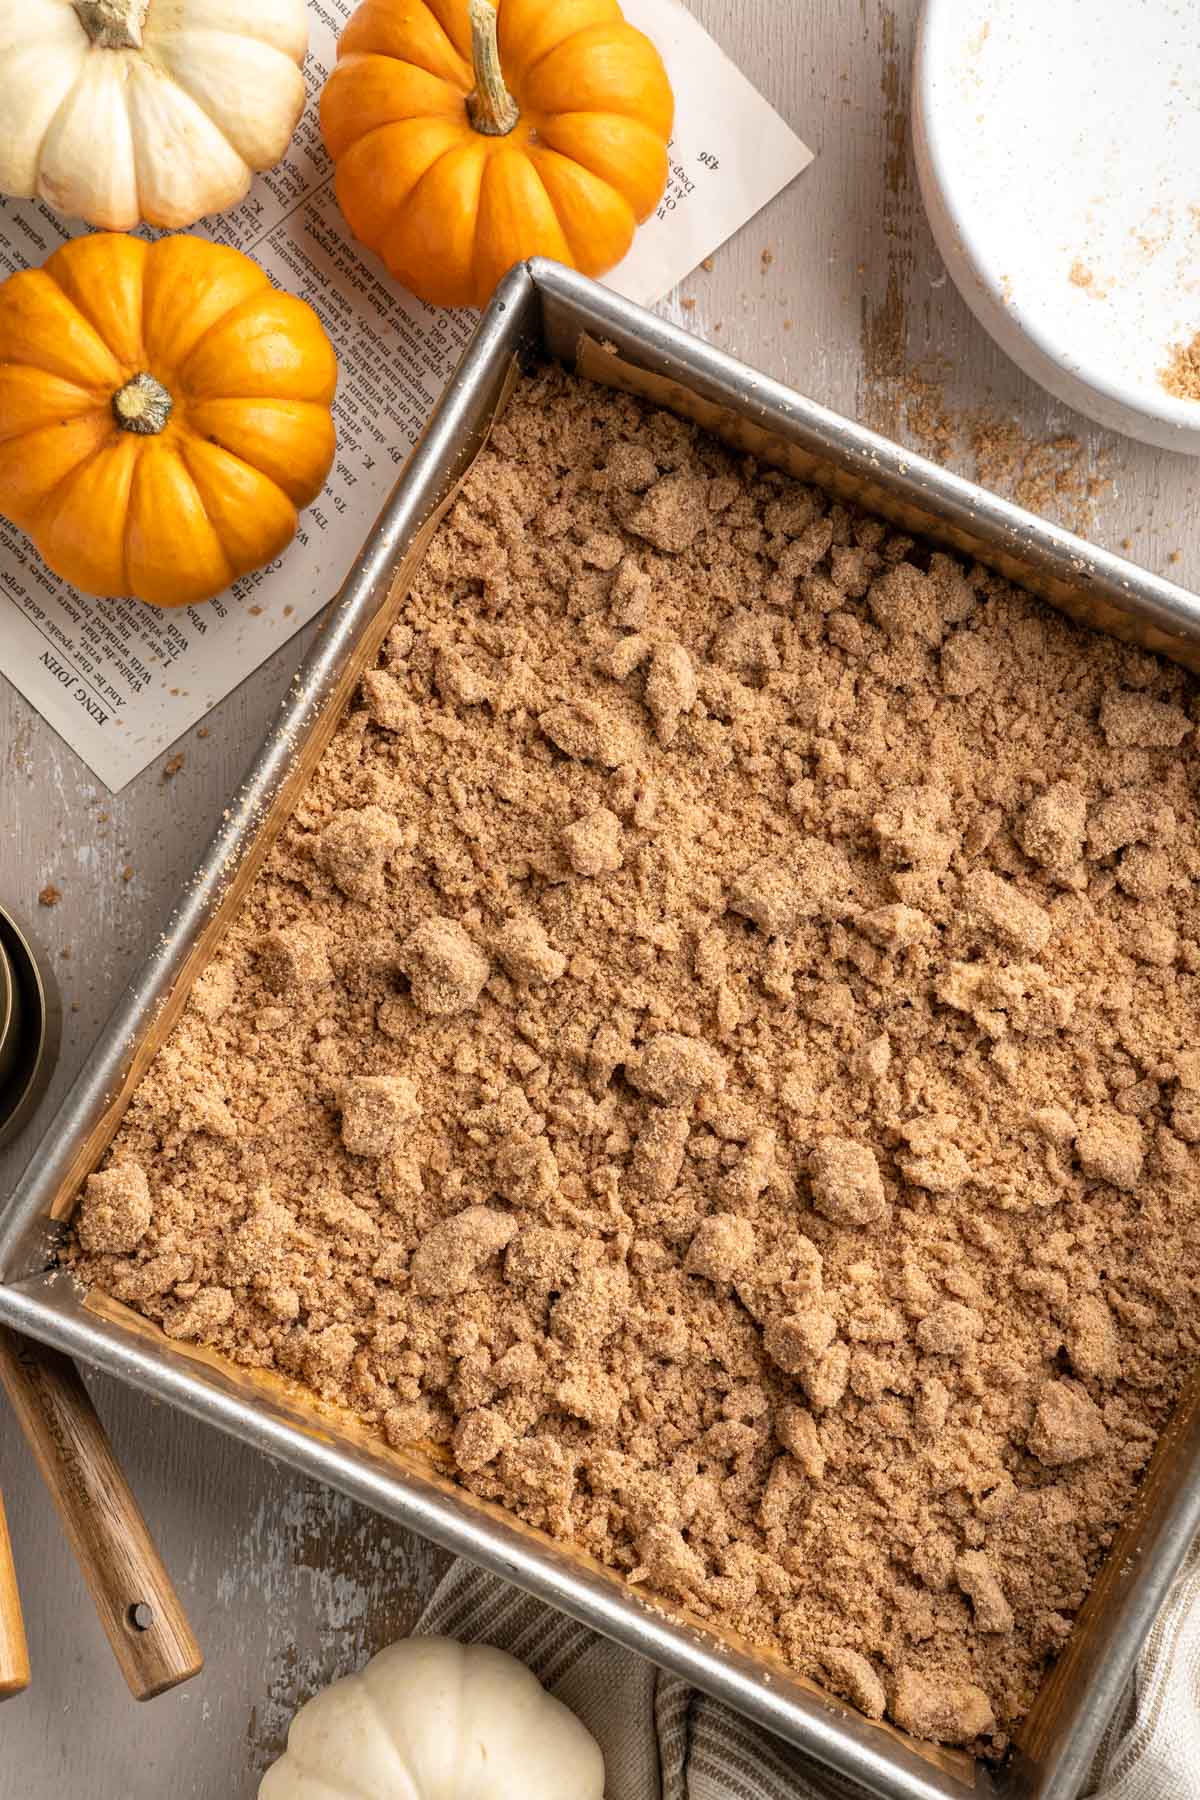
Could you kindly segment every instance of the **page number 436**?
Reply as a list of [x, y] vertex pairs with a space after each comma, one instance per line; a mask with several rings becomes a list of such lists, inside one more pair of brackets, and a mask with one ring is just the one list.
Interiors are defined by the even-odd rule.
[[719, 160], [716, 154], [705, 151], [699, 153], [698, 160], [701, 164], [711, 170], [716, 171], [719, 167]]

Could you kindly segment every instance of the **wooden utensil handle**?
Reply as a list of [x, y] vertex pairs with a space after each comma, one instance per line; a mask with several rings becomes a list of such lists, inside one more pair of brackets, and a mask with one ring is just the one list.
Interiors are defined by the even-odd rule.
[[28, 1687], [30, 1668], [19, 1595], [3, 1502], [0, 1498], [0, 1700], [9, 1698]]
[[201, 1654], [139, 1508], [114, 1457], [111, 1445], [74, 1365], [63, 1355], [0, 1327], [0, 1375], [58, 1511], [123, 1674], [135, 1699], [150, 1699], [196, 1674], [202, 1666]]

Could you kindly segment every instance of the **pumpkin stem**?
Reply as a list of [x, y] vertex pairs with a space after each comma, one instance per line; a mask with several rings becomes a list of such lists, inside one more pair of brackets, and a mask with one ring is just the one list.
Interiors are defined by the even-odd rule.
[[470, 0], [469, 14], [472, 36], [472, 53], [476, 87], [467, 102], [468, 115], [474, 128], [485, 135], [502, 136], [512, 131], [520, 117], [519, 108], [505, 85], [499, 56], [497, 14], [490, 0]]
[[147, 372], [140, 372], [113, 394], [111, 405], [116, 422], [121, 429], [139, 435], [156, 435], [164, 429], [173, 408], [173, 400], [166, 388]]
[[95, 46], [106, 49], [141, 49], [143, 42], [143, 30], [150, 0], [73, 0], [74, 9], [85, 32]]

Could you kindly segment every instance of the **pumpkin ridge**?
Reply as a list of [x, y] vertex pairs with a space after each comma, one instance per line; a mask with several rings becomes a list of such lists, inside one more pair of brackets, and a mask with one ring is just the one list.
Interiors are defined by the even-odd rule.
[[528, 150], [524, 145], [512, 146], [522, 154], [552, 215], [571, 253], [574, 267], [578, 265], [574, 263], [574, 247], [570, 245], [558, 208], [553, 196], [543, 180], [536, 157], [529, 154]]
[[[477, 165], [476, 208], [491, 147], [507, 140], [493, 140], [468, 132], [458, 142], [449, 144], [428, 166], [393, 213], [380, 240], [380, 252], [389, 269], [394, 271], [403, 259], [392, 251], [393, 235], [412, 231], [413, 218], [419, 218], [428, 188], [448, 159], [463, 158]], [[471, 235], [469, 255], [464, 258], [465, 267], [473, 286], [478, 238], [477, 232]], [[447, 301], [452, 305], [471, 304], [470, 300]]]
[[[222, 125], [172, 72], [144, 53], [138, 56], [126, 85], [125, 103], [130, 119], [137, 218], [157, 227], [177, 228], [185, 221], [188, 208], [181, 213], [175, 200], [158, 186], [162, 166], [171, 160], [162, 152], [165, 145], [176, 151], [178, 140], [185, 137], [193, 142], [192, 156], [204, 166], [211, 184], [210, 209], [217, 214], [239, 203], [248, 190], [253, 176], [251, 168]], [[199, 131], [209, 134], [207, 142], [195, 142]]]
[[[602, 27], [594, 24], [581, 26], [546, 46], [539, 55], [513, 73], [511, 79], [515, 82], [529, 80], [547, 59], [570, 46], [576, 38], [588, 33], [592, 33]], [[631, 29], [623, 19], [613, 20], [608, 28], [624, 30]]]
[[[245, 299], [260, 298], [272, 289], [268, 277], [252, 260], [230, 246], [211, 244], [197, 257], [198, 240], [182, 234], [161, 237], [149, 247], [143, 284], [142, 318], [143, 362], [168, 388], [177, 379], [179, 368], [202, 338]], [[199, 306], [207, 317], [212, 297], [222, 310], [214, 314], [195, 341], [186, 335]], [[191, 297], [191, 307], [185, 311], [176, 300], [181, 291]], [[184, 333], [187, 347], [181, 357], [177, 340], [179, 334]], [[238, 297], [230, 299], [230, 286]]]
[[466, 1690], [466, 1657], [459, 1657], [456, 1666], [456, 1692], [451, 1736], [457, 1738], [457, 1751], [452, 1791], [459, 1791], [463, 1784], [464, 1769], [463, 1765], [468, 1746], [462, 1727], [466, 1710], [465, 1702]]
[[[203, 97], [187, 58], [180, 56], [178, 66], [167, 58], [164, 49], [175, 39], [201, 39], [210, 51], [214, 48], [212, 40], [227, 40], [234, 48], [244, 34], [221, 28], [193, 26], [180, 31], [162, 32], [143, 53], [144, 63], [182, 92], [203, 114], [234, 153], [254, 172], [254, 163], [232, 135], [225, 119], [219, 118]], [[280, 60], [282, 66], [277, 73], [277, 78], [286, 79], [299, 73], [295, 61], [277, 46], [266, 40], [252, 36], [251, 40], [260, 51]], [[279, 129], [276, 141], [282, 140], [281, 157], [293, 136], [304, 106], [304, 92], [302, 78], [300, 105], [291, 116], [286, 140]]]
[[[145, 439], [136, 461], [130, 486], [130, 503], [127, 509], [122, 537], [122, 552], [127, 588], [134, 586], [131, 575], [132, 559], [131, 539], [136, 529], [141, 529], [143, 500], [139, 488], [139, 480], [144, 468], [152, 468], [154, 464], [147, 462], [147, 455], [168, 455], [177, 463], [194, 497], [199, 512], [217, 550], [222, 565], [221, 584], [209, 592], [221, 592], [231, 584], [237, 577], [224, 545], [183, 456], [175, 448], [164, 445], [161, 438]], [[188, 604], [186, 597], [176, 600], [152, 602], [168, 606]], [[199, 592], [196, 596], [199, 600], [208, 596]]]
[[[461, 88], [451, 81], [435, 76], [417, 64], [397, 65], [396, 60], [376, 52], [353, 51], [338, 68], [345, 77], [337, 86], [327, 82], [320, 101], [320, 126], [327, 148], [335, 162], [373, 131], [411, 119], [443, 118], [460, 125], [466, 98]], [[403, 93], [409, 75], [417, 78], [417, 86], [425, 86], [417, 104], [410, 104], [414, 96]]]
[[[0, 361], [0, 377], [7, 370], [26, 370], [41, 382], [52, 381], [60, 384], [62, 392], [61, 397], [68, 405], [74, 404], [73, 396], [77, 396], [87, 404], [76, 405], [72, 418], [85, 418], [89, 412], [101, 412], [105, 405], [104, 391], [53, 374], [33, 364], [22, 362]], [[28, 436], [35, 431], [51, 428], [57, 421], [52, 415], [39, 424], [18, 424], [13, 430], [0, 430], [0, 445]], [[50, 410], [56, 416], [61, 409], [56, 407]]]
[[[210, 446], [202, 440], [183, 437], [176, 452], [196, 492], [203, 512], [230, 570], [230, 581], [236, 581], [256, 567], [261, 567], [283, 552], [294, 537], [298, 522], [297, 507], [278, 483], [248, 462], [220, 446]], [[228, 518], [221, 515], [221, 503], [211, 469], [206, 467], [205, 452], [216, 456], [218, 468], [221, 459], [227, 460], [269, 490], [256, 505], [253, 547], [248, 550], [230, 542]], [[266, 506], [273, 496], [278, 510], [277, 529], [273, 536], [267, 536]]]
[[[539, 245], [531, 254], [547, 255], [571, 267], [576, 266], [556, 206], [526, 145], [516, 144], [511, 137], [493, 140], [493, 152], [486, 162], [477, 220], [472, 276], [476, 294], [473, 304], [481, 308], [507, 268], [520, 258], [511, 256], [511, 243], [489, 269], [487, 262], [505, 220], [504, 190], [500, 180], [530, 179], [545, 206], [542, 224], [551, 226], [559, 242], [546, 242], [539, 229]], [[502, 160], [511, 159], [509, 170], [499, 171]], [[493, 179], [489, 185], [488, 172], [493, 172]]]
[[[130, 576], [130, 530], [133, 525], [133, 508], [127, 505], [124, 511], [124, 524], [121, 528], [121, 584], [127, 595], [134, 588]], [[133, 489], [137, 483], [137, 465], [130, 480], [130, 497], [133, 497]]]
[[[438, 157], [461, 143], [465, 134], [458, 121], [427, 116], [373, 127], [352, 143], [337, 162], [334, 191], [353, 236], [377, 251], [419, 179]], [[366, 179], [375, 167], [398, 160], [400, 173], [394, 183], [382, 183]], [[427, 155], [419, 171], [409, 181], [409, 166]], [[419, 155], [414, 157], [409, 139], [416, 139]], [[438, 147], [430, 149], [421, 139], [432, 138]]]
[[[668, 157], [663, 141], [640, 121], [626, 114], [601, 111], [578, 112], [564, 111], [545, 116], [539, 127], [539, 146], [566, 157], [614, 190], [630, 205], [639, 224], [650, 216], [662, 195]], [[618, 126], [626, 142], [619, 156], [577, 135], [590, 122], [593, 129], [602, 128], [606, 120]], [[639, 160], [653, 159], [654, 175], [650, 182], [635, 179]]]
[[61, 15], [57, 24], [43, 13], [33, 22], [22, 17], [18, 41], [8, 40], [0, 57], [0, 112], [16, 111], [17, 98], [36, 90], [36, 117], [29, 122], [33, 128], [19, 146], [11, 142], [4, 156], [6, 190], [17, 198], [35, 198], [38, 193], [38, 171], [44, 127], [48, 128], [64, 99], [78, 81], [87, 50], [80, 32], [72, 42], [65, 37]]
[[[136, 277], [136, 298], [126, 294], [118, 271], [111, 262], [97, 272], [93, 259], [98, 257], [106, 260], [114, 246], [106, 234], [93, 233], [70, 242], [55, 253], [53, 270], [47, 269], [63, 298], [85, 322], [104, 346], [126, 381], [136, 370], [145, 367], [145, 346], [141, 323], [148, 246], [143, 246]], [[121, 306], [127, 297], [134, 300], [128, 317], [135, 323], [137, 342], [132, 361], [112, 342], [101, 321], [88, 307], [89, 281], [99, 282], [104, 279], [111, 283], [108, 291], [116, 306], [118, 330]], [[118, 239], [120, 257], [138, 254], [132, 247], [138, 240]]]
[[[33, 516], [35, 520], [39, 518], [49, 502], [68, 484], [75, 479], [82, 468], [102, 448], [104, 439], [102, 438], [86, 450], [70, 468], [63, 473], [53, 485], [43, 491]], [[38, 432], [15, 434], [15, 437], [25, 436], [32, 437], [39, 435], [40, 431], [53, 431], [58, 428], [52, 425], [39, 428]], [[12, 442], [16, 439], [10, 439], [6, 442]], [[89, 415], [81, 415], [85, 418]]]
[[[124, 375], [124, 366], [95, 326], [59, 281], [56, 275], [44, 267], [18, 272], [30, 275], [40, 275], [50, 282], [60, 299], [71, 311], [87, 333], [120, 375]], [[44, 373], [57, 374], [59, 370], [47, 364], [11, 357], [4, 359], [13, 365], [32, 368]], [[101, 384], [81, 383], [75, 374], [59, 376], [88, 391], [102, 391]]]
[[133, 587], [130, 570], [129, 546], [130, 514], [129, 497], [132, 493], [137, 474], [137, 461], [140, 457], [141, 452], [140, 447], [135, 449], [134, 467], [131, 474], [123, 521], [120, 533], [120, 552], [122, 597], [132, 595]]
[[[142, 64], [157, 76], [177, 87], [183, 96], [197, 108], [236, 154], [242, 155], [229, 137], [222, 122], [215, 117], [210, 109], [174, 70], [168, 62], [161, 60], [155, 53], [155, 46], [147, 46], [142, 53]], [[214, 33], [214, 35], [233, 37], [232, 33]], [[139, 191], [139, 205], [142, 198]]]
[[[124, 558], [124, 516], [138, 455], [136, 448], [125, 439], [119, 446], [104, 442], [85, 458], [41, 505], [33, 525], [39, 538], [45, 534], [55, 549], [46, 562], [62, 580], [84, 592], [127, 592], [128, 572]], [[96, 523], [88, 522], [83, 533], [83, 554], [78, 533], [72, 529], [81, 520], [92, 520], [97, 505], [104, 509]], [[106, 527], [112, 527], [112, 536], [106, 539]], [[107, 566], [99, 573], [97, 562]], [[115, 575], [111, 570], [115, 552]]]
[[[623, 20], [619, 23], [585, 26], [555, 44], [528, 70], [522, 73], [522, 91], [540, 76], [545, 79], [546, 65], [561, 57], [566, 69], [553, 71], [552, 86], [563, 79], [573, 58], [583, 52], [589, 57], [603, 53], [621, 52], [625, 58], [636, 56], [639, 75], [644, 79], [661, 77], [662, 98], [666, 100], [666, 116], [654, 124], [666, 139], [672, 130], [674, 108], [673, 93], [658, 49], [646, 34]], [[640, 91], [631, 97], [627, 90], [628, 72], [622, 69], [620, 82], [615, 81], [611, 69], [603, 86], [603, 105], [597, 93], [569, 109], [582, 112], [607, 111], [620, 115], [627, 114], [648, 123], [646, 95]], [[553, 115], [553, 108], [541, 101], [523, 99], [520, 103], [537, 113]]]
[[453, 20], [461, 17], [461, 9], [458, 0], [449, 0], [448, 6], [445, 0], [423, 0], [426, 9], [442, 30], [455, 53], [459, 55], [465, 63], [470, 64], [470, 38], [469, 29], [463, 33], [464, 45], [460, 48], [442, 14], [447, 13]]
[[[72, 195], [46, 174], [47, 153], [52, 151], [61, 158], [63, 151], [62, 136], [71, 144], [72, 114], [77, 106], [82, 110], [90, 68], [94, 70], [93, 50], [89, 48], [77, 79], [66, 93], [43, 133], [36, 164], [37, 195], [55, 210], [80, 212], [80, 207], [71, 205]], [[133, 185], [133, 202], [137, 202], [136, 152], [132, 119], [123, 95], [120, 103], [112, 112], [112, 134], [105, 148], [106, 160], [113, 170], [119, 163]], [[129, 229], [138, 222], [138, 218], [127, 219], [124, 211], [113, 204], [115, 196], [111, 190], [101, 210], [88, 201], [89, 222], [107, 231]]]
[[37, 147], [32, 188], [33, 197], [40, 197], [42, 192], [43, 168], [43, 159], [47, 148], [53, 141], [65, 111], [73, 99], [85, 69], [88, 50], [85, 46], [84, 57], [70, 82], [67, 86], [58, 105], [47, 121]]
[[[181, 390], [179, 398], [190, 398], [185, 372], [186, 368], [214, 332], [219, 329], [224, 329], [238, 313], [261, 304], [262, 291], [246, 296], [214, 318], [190, 347], [182, 364], [177, 366], [174, 373]], [[239, 396], [233, 397], [266, 399], [270, 396]], [[272, 285], [270, 289], [272, 293], [276, 291]]]
[[[421, 1800], [421, 1791], [412, 1772], [412, 1746], [403, 1732], [397, 1732], [398, 1718], [394, 1706], [380, 1706], [380, 1698], [370, 1686], [367, 1691], [372, 1711], [380, 1723], [380, 1728], [396, 1758], [405, 1787], [403, 1793], [396, 1792], [396, 1800]], [[317, 1775], [323, 1772], [317, 1769]]]
[[[225, 26], [204, 25], [164, 26], [155, 24], [155, 10], [151, 4], [143, 34], [143, 47], [148, 48], [169, 38], [193, 31], [203, 31], [231, 38], [236, 42], [240, 38], [248, 38], [256, 44], [276, 51], [296, 67], [296, 60], [292, 53], [273, 37], [265, 35], [257, 28], [260, 22], [251, 8], [238, 16], [235, 30]], [[307, 54], [307, 41], [300, 55]]]
[[341, 72], [349, 72], [361, 56], [379, 56], [386, 63], [406, 63], [411, 68], [417, 68], [432, 81], [442, 81], [465, 99], [470, 92], [470, 77], [466, 77], [460, 70], [455, 70], [452, 76], [446, 76], [437, 68], [430, 68], [429, 64], [411, 51], [400, 59], [393, 50], [377, 50], [368, 45], [360, 45], [352, 50], [338, 50], [338, 57], [328, 81]]
[[461, 153], [466, 148], [470, 147], [468, 143], [460, 142], [447, 145], [427, 167], [405, 196], [393, 215], [388, 230], [394, 229], [399, 220], [400, 215], [407, 209], [421, 188], [438, 167], [449, 157]]
[[[213, 438], [205, 438], [198, 441], [210, 444], [224, 455], [276, 490], [293, 512], [298, 514], [299, 509], [295, 501], [275, 478], [249, 459]], [[179, 452], [199, 493], [200, 487], [192, 465], [188, 440], [184, 437], [180, 443]]]
[[188, 402], [218, 397], [262, 401], [272, 397], [314, 400], [331, 406], [337, 385], [337, 356], [314, 308], [295, 294], [270, 286], [227, 309], [176, 367], [177, 394]]
[[[197, 401], [189, 411], [189, 430], [274, 482], [298, 510], [310, 504], [320, 492], [335, 453], [335, 438], [328, 408], [312, 401], [247, 400], [239, 399]], [[296, 427], [309, 449], [314, 449], [318, 435], [329, 439], [327, 456], [317, 455], [315, 463], [301, 470], [299, 459], [287, 443], [287, 425]], [[259, 447], [263, 460], [238, 448], [239, 431], [253, 433], [258, 430], [262, 440]], [[271, 432], [270, 423], [286, 428]], [[267, 423], [256, 426], [256, 416]]]
[[[369, 35], [364, 26], [354, 29], [360, 13], [365, 13], [368, 8], [364, 5], [353, 14], [339, 40], [338, 64], [344, 54], [367, 53], [393, 57], [413, 64], [436, 78], [449, 81], [451, 77], [431, 67], [410, 50], [406, 50], [401, 59], [396, 51], [380, 47]], [[420, 0], [423, 10], [428, 14], [448, 53], [447, 61], [455, 70], [455, 77], [465, 97], [473, 85], [473, 72], [469, 59], [460, 52], [435, 12], [424, 0]], [[359, 44], [358, 36], [367, 36], [367, 43]], [[336, 63], [329, 80], [336, 76], [338, 69]]]
[[627, 197], [612, 183], [579, 161], [563, 154], [548, 144], [540, 143], [531, 147], [528, 154], [547, 194], [577, 267], [586, 272], [592, 258], [586, 229], [580, 236], [581, 226], [569, 219], [553, 187], [546, 181], [544, 169], [548, 164], [552, 172], [554, 162], [562, 165], [568, 181], [572, 166], [606, 192], [609, 206], [624, 210], [628, 218], [628, 237], [631, 244], [637, 222], [634, 210]]

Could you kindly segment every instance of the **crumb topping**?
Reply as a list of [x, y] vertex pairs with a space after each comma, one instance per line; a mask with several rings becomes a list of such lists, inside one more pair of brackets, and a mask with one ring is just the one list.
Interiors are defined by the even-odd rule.
[[138, 1088], [103, 1169], [85, 1184], [70, 1254], [79, 1274], [187, 1341], [292, 1377], [358, 1413], [396, 1446], [425, 1445], [472, 1491], [777, 1654], [860, 1709], [923, 1736], [998, 1756], [1068, 1632], [1196, 1351], [1200, 1182], [1200, 804], [1192, 775], [1197, 690], [1177, 667], [1076, 626], [1002, 580], [730, 452], [679, 419], [548, 370], [525, 378], [433, 542], [404, 610], [183, 1016]]

